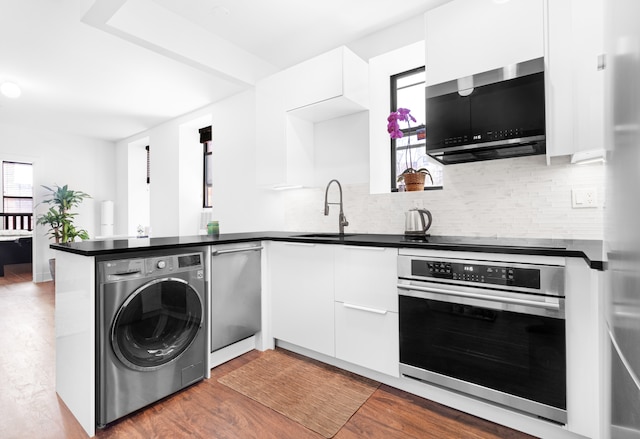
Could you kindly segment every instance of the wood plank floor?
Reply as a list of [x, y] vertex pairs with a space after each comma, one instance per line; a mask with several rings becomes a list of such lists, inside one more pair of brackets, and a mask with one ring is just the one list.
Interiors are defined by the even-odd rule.
[[[52, 282], [36, 284], [31, 282], [30, 268], [12, 265], [0, 282], [0, 439], [40, 438], [51, 439], [79, 439], [88, 437], [55, 393], [54, 311], [54, 287]], [[261, 352], [253, 351], [212, 370], [212, 377], [117, 422], [96, 434], [99, 439], [202, 438], [227, 438], [322, 439], [319, 435], [217, 382], [217, 378], [260, 356]], [[502, 438], [511, 439], [531, 437], [398, 390], [382, 385], [336, 435], [336, 439], [368, 438], [379, 439], [439, 438]]]

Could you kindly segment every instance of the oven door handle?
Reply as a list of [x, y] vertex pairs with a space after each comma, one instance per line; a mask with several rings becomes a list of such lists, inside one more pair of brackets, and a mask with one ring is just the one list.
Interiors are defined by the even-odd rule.
[[549, 302], [541, 302], [537, 301], [482, 294], [469, 292], [457, 291], [428, 287], [422, 287], [413, 285], [397, 284], [398, 289], [419, 291], [428, 293], [441, 294], [452, 296], [474, 299], [511, 304], [547, 309], [556, 311], [560, 311], [561, 307], [559, 299], [557, 303]]

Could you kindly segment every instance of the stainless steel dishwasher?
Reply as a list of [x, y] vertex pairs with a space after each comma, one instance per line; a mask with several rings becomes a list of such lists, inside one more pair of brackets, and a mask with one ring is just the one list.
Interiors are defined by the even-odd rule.
[[211, 352], [217, 350], [253, 335], [261, 330], [261, 251], [263, 247], [258, 243], [244, 243], [215, 246], [212, 251], [211, 265]]

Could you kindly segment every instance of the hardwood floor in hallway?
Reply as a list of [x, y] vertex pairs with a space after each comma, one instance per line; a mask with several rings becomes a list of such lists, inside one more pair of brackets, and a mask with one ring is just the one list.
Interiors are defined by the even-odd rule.
[[[31, 281], [30, 267], [7, 267], [6, 277], [0, 278], [0, 395], [0, 439], [42, 438], [49, 439], [79, 439], [88, 437], [55, 393], [54, 283], [50, 282], [36, 284]], [[225, 438], [322, 439], [320, 435], [217, 382], [219, 377], [260, 356], [261, 352], [253, 351], [212, 370], [212, 377], [125, 418], [96, 433], [99, 439]], [[336, 439], [366, 438], [381, 439], [439, 438], [493, 438], [509, 439], [532, 438], [527, 435], [480, 419], [398, 390], [382, 385], [336, 435]]]

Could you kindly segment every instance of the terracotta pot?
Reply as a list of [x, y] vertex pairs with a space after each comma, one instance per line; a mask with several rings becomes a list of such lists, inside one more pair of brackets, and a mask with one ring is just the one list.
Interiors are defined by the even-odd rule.
[[424, 189], [425, 178], [425, 174], [421, 172], [415, 173], [404, 174], [404, 179], [406, 191], [423, 191]]

